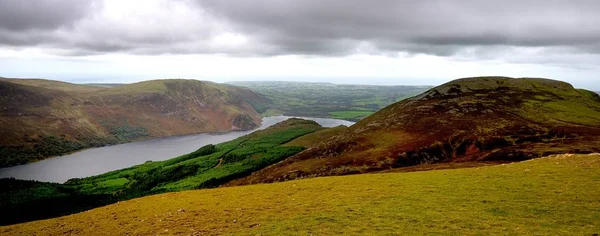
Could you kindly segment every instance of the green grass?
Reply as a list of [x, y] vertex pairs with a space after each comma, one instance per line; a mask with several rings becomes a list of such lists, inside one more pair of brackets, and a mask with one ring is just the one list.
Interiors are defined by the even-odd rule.
[[349, 120], [359, 120], [374, 113], [375, 112], [369, 111], [332, 111], [334, 112], [329, 112], [332, 118], [338, 119]]
[[553, 99], [544, 96], [536, 95], [534, 99], [530, 100], [523, 104], [521, 114], [526, 117], [530, 118], [533, 120], [544, 122], [551, 121], [562, 123], [589, 125], [594, 125], [600, 123], [600, 106], [598, 102], [594, 102], [587, 99], [583, 99], [576, 97], [569, 99]]
[[550, 102], [543, 104], [547, 107], [556, 111], [553, 118], [561, 121], [570, 122], [575, 122], [583, 124], [596, 124], [600, 122], [600, 113], [599, 111], [586, 106], [582, 106], [581, 104], [575, 102], [563, 101], [558, 101], [556, 102]]
[[65, 217], [4, 227], [0, 231], [9, 234], [31, 235], [40, 233], [53, 235], [71, 233], [87, 235], [94, 234], [184, 234], [279, 235], [466, 235], [592, 235], [600, 232], [600, 155], [562, 155], [517, 163], [473, 168], [402, 173], [372, 174], [317, 178], [279, 183], [162, 194], [124, 202]]

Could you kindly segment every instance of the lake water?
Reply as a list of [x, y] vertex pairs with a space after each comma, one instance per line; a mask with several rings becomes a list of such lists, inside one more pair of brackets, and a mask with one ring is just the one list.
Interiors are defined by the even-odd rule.
[[[257, 130], [266, 128], [272, 125], [290, 118], [289, 116], [264, 117], [261, 126], [257, 129], [249, 131], [237, 131], [219, 134], [201, 134], [154, 139], [110, 146], [88, 149], [71, 154], [52, 158], [28, 164], [0, 169], [0, 178], [14, 177], [18, 179], [33, 180], [62, 183], [72, 178], [78, 178], [91, 176], [140, 164], [150, 160], [159, 161], [168, 159], [194, 151], [207, 144], [216, 144], [232, 140]], [[322, 118], [300, 117], [304, 119], [313, 120], [325, 127], [332, 127], [340, 125], [350, 126], [355, 123], [343, 120]]]

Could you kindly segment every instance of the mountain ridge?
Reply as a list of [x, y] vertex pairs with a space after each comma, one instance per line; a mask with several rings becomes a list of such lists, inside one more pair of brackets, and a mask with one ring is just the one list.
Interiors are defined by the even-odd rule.
[[0, 82], [0, 121], [4, 128], [0, 130], [0, 152], [4, 157], [0, 162], [0, 167], [21, 164], [51, 156], [63, 154], [88, 147], [100, 146], [143, 139], [208, 132], [220, 132], [236, 130], [246, 130], [258, 127], [262, 118], [255, 106], [269, 101], [261, 95], [244, 88], [204, 81], [175, 79], [147, 81], [107, 88], [103, 87], [73, 84], [57, 81], [34, 79], [8, 79], [2, 78]]

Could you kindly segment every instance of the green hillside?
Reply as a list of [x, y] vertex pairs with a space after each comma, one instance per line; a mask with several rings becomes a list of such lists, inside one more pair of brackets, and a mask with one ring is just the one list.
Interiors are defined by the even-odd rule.
[[355, 175], [336, 177], [317, 178], [280, 183], [179, 192], [156, 195], [123, 202], [65, 217], [1, 227], [0, 232], [11, 235], [49, 235], [70, 234], [93, 235], [117, 235], [126, 233], [135, 235], [176, 234], [195, 235], [417, 235], [593, 235], [600, 233], [600, 155], [561, 155], [517, 163], [473, 168], [400, 173]]

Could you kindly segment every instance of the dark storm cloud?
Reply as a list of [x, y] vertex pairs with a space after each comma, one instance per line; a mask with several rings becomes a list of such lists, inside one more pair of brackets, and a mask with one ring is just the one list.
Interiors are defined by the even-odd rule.
[[[479, 51], [484, 47], [549, 47], [568, 48], [570, 52], [600, 53], [600, 1], [592, 0], [505, 0], [499, 1], [463, 0], [376, 0], [372, 1], [358, 0], [263, 0], [259, 1], [237, 0], [205, 0], [159, 1], [159, 14], [135, 15], [115, 21], [103, 15], [106, 6], [102, 1], [72, 0], [45, 0], [34, 1], [0, 0], [0, 45], [18, 47], [39, 46], [66, 50], [66, 55], [75, 55], [120, 52], [139, 54], [159, 54], [216, 53], [258, 55], [287, 55], [291, 54], [340, 55], [357, 53], [376, 54], [391, 54], [399, 52], [434, 54], [443, 56], [454, 55], [474, 47]], [[231, 46], [215, 43], [214, 38], [222, 33], [232, 33], [244, 36], [247, 42]]]
[[51, 30], [70, 25], [79, 19], [86, 15], [91, 6], [92, 1], [82, 0], [2, 0], [0, 3], [0, 29], [8, 30], [8, 32], [14, 31]]

